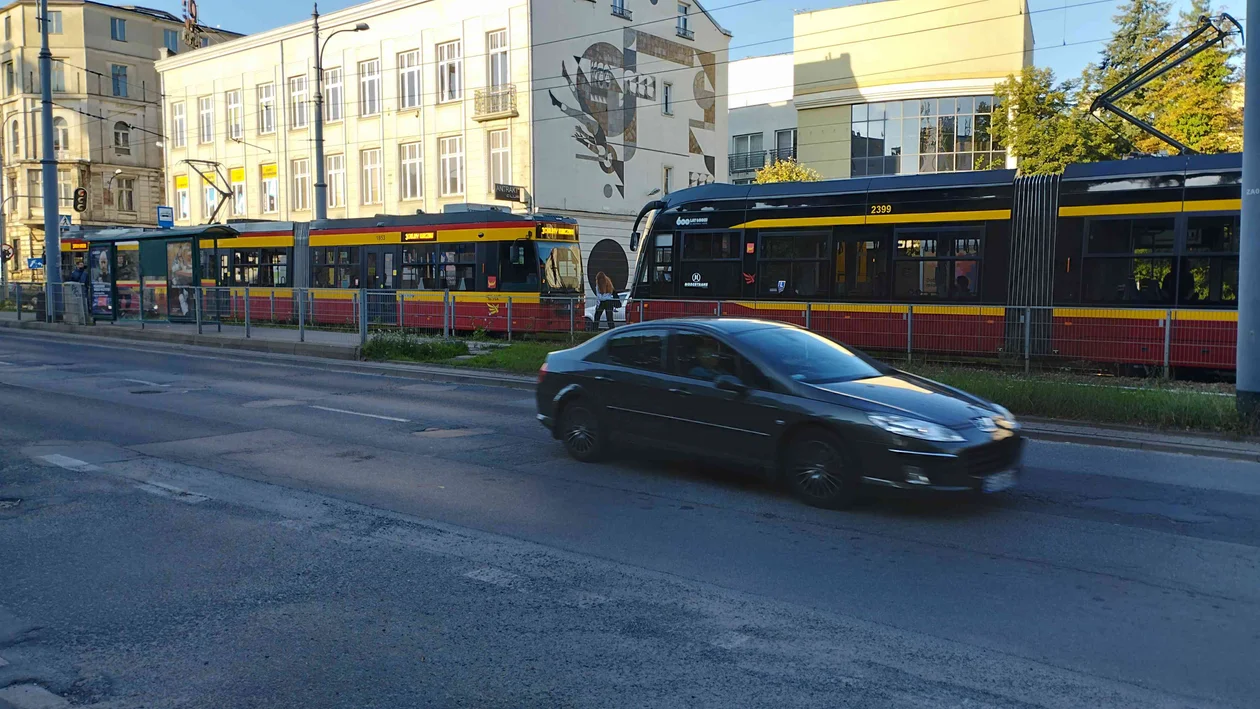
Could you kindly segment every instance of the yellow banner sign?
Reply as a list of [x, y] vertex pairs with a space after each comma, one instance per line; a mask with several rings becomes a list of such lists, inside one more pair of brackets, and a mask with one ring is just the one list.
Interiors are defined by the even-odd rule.
[[179, 175], [175, 177], [175, 189], [187, 189], [189, 184], [189, 179], [187, 175]]
[[242, 168], [232, 168], [230, 171], [230, 181], [234, 184], [245, 183], [245, 168], [241, 167]]
[[276, 164], [265, 164], [261, 166], [261, 174], [263, 179], [276, 178], [278, 175], [278, 168]]

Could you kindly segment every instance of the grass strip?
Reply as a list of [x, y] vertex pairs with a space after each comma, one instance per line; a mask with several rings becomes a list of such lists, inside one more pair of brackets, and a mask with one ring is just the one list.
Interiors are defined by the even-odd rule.
[[418, 362], [442, 362], [470, 353], [467, 343], [455, 340], [424, 339], [404, 332], [394, 331], [386, 331], [373, 334], [363, 349], [363, 357], [373, 360], [394, 360]]

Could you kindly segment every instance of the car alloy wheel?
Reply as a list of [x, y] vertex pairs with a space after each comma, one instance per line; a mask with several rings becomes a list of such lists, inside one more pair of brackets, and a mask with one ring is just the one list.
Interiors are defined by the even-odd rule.
[[807, 434], [793, 441], [789, 449], [785, 473], [787, 484], [800, 499], [810, 505], [831, 509], [839, 509], [849, 506], [853, 501], [856, 492], [854, 480], [838, 442], [831, 436], [820, 432]]
[[584, 402], [578, 401], [565, 406], [561, 415], [560, 436], [567, 451], [575, 459], [585, 462], [593, 462], [601, 457], [603, 449], [603, 441], [598, 419], [594, 413]]

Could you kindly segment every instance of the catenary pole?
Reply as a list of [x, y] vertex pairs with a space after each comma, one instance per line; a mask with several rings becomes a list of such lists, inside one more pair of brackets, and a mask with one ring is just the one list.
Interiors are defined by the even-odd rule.
[[[1245, 49], [1245, 93], [1243, 163], [1243, 190], [1241, 208], [1241, 231], [1237, 342], [1237, 405], [1240, 413], [1255, 423], [1260, 421], [1260, 42], [1247, 42]], [[1247, 0], [1246, 38], [1251, 40], [1260, 29], [1260, 0]]]
[[46, 287], [46, 312], [49, 320], [55, 320], [60, 310], [60, 284], [61, 278], [57, 168], [54, 151], [51, 72], [52, 60], [49, 44], [48, 0], [40, 0], [39, 6], [41, 35], [41, 47], [38, 57], [42, 101], [41, 128], [42, 199], [44, 218], [45, 253], [44, 264]]

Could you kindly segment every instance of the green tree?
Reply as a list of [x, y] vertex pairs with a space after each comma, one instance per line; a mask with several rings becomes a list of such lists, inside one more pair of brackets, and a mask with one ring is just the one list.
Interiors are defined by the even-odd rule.
[[1073, 97], [1076, 93], [1076, 84], [1071, 81], [1056, 83], [1053, 70], [1024, 67], [1019, 77], [1012, 75], [995, 87], [995, 106], [991, 129], [994, 144], [1005, 145], [1018, 160], [1021, 174], [1056, 174], [1072, 163], [1114, 159], [1123, 154], [1122, 142], [1108, 129], [1092, 119]]
[[[1240, 74], [1230, 63], [1238, 57], [1240, 51], [1234, 42], [1226, 45], [1216, 44], [1167, 73], [1144, 99], [1153, 112], [1152, 125], [1198, 152], [1209, 153], [1240, 151], [1242, 147], [1242, 110], [1238, 103], [1241, 80]], [[1199, 17], [1213, 15], [1209, 0], [1193, 0], [1189, 10], [1181, 14], [1178, 32], [1188, 32], [1198, 24]], [[1167, 144], [1153, 136], [1143, 135], [1137, 142], [1137, 147], [1145, 153], [1168, 149]]]
[[[1169, 46], [1173, 40], [1169, 21], [1170, 3], [1158, 0], [1129, 0], [1112, 19], [1115, 27], [1112, 36], [1103, 49], [1098, 63], [1090, 65], [1084, 70], [1081, 83], [1081, 99], [1092, 99], [1134, 72]], [[1162, 77], [1127, 96], [1118, 103], [1121, 108], [1142, 120], [1153, 122], [1158, 110], [1147, 98], [1162, 86], [1166, 79]], [[1147, 135], [1135, 126], [1111, 116], [1105, 118], [1135, 148]]]
[[756, 171], [754, 184], [764, 184], [788, 182], [809, 182], [818, 181], [823, 178], [818, 172], [791, 159], [781, 159]]

